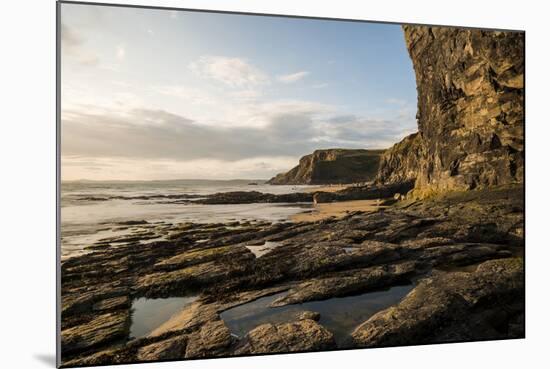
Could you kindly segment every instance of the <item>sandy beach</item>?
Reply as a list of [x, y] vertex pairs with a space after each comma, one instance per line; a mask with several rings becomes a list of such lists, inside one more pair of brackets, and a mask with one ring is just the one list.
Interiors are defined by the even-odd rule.
[[351, 212], [358, 211], [368, 212], [377, 210], [384, 207], [379, 205], [380, 200], [359, 200], [316, 204], [312, 210], [291, 216], [291, 219], [296, 222], [307, 221], [315, 221], [332, 217], [340, 218]]
[[352, 184], [335, 184], [333, 185], [328, 185], [306, 189], [304, 192], [312, 193], [315, 192], [336, 192], [352, 186]]

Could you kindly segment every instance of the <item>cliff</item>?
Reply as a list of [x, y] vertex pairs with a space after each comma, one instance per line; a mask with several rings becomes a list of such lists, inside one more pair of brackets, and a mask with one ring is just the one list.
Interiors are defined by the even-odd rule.
[[380, 184], [415, 178], [415, 194], [422, 196], [428, 193], [479, 188], [523, 181], [524, 155], [524, 34], [520, 32], [501, 32], [443, 27], [404, 26], [405, 42], [415, 70], [418, 96], [418, 133], [408, 137], [387, 151], [382, 158], [377, 180]]
[[381, 156], [385, 150], [367, 150], [359, 149], [355, 150], [345, 149], [327, 149], [325, 150], [317, 150], [313, 153], [302, 157], [299, 162], [299, 164], [288, 172], [279, 174], [268, 181], [268, 183], [276, 185], [313, 184], [333, 184], [350, 183], [372, 181], [376, 176], [378, 169]]

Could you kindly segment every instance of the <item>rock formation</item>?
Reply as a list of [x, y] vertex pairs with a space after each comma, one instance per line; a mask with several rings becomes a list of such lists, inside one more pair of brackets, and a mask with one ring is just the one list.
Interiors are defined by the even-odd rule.
[[524, 109], [524, 34], [519, 32], [500, 32], [442, 27], [404, 26], [406, 44], [415, 70], [418, 95], [418, 110], [417, 115], [419, 132], [406, 138], [386, 152], [381, 161], [377, 181], [382, 182], [394, 182], [415, 177], [415, 194], [421, 197], [433, 192], [478, 188], [523, 181], [524, 153]]
[[[120, 236], [90, 246], [90, 252], [62, 262], [62, 316], [61, 347], [64, 366], [76, 366], [265, 353], [326, 350], [340, 347], [318, 313], [300, 311], [285, 322], [263, 322], [242, 336], [234, 336], [221, 315], [224, 311], [275, 294], [282, 294], [270, 304], [273, 308], [379, 291], [392, 286], [414, 283], [408, 295], [396, 305], [382, 310], [356, 326], [352, 331], [350, 347], [372, 347], [485, 339], [519, 338], [524, 336], [523, 221], [523, 186], [508, 185], [497, 188], [440, 194], [421, 201], [406, 200], [379, 212], [351, 213], [343, 217], [303, 223], [255, 221], [251, 222], [156, 224], [154, 230], [164, 235], [164, 240], [141, 244]], [[197, 294], [196, 299], [143, 338], [130, 337], [132, 308], [130, 302], [141, 297], [157, 298]], [[256, 258], [247, 246], [279, 241], [279, 246]], [[151, 231], [151, 223], [134, 222], [138, 228]]]
[[381, 156], [385, 150], [367, 150], [359, 149], [355, 150], [347, 149], [327, 149], [325, 150], [317, 150], [313, 153], [302, 157], [298, 165], [286, 173], [282, 173], [269, 180], [268, 183], [276, 185], [319, 184], [331, 184], [350, 183], [372, 181], [376, 176]]
[[[418, 90], [418, 133], [409, 136], [384, 153], [364, 150], [320, 150], [301, 159], [298, 167], [269, 181], [274, 184], [354, 182], [371, 179], [381, 162], [376, 184], [332, 193], [273, 195], [252, 191], [215, 194], [199, 198], [175, 198], [171, 201], [222, 204], [314, 200], [320, 202], [389, 197], [412, 189], [414, 197], [427, 197], [422, 200], [404, 199], [380, 211], [354, 212], [313, 222], [234, 221], [226, 223], [184, 223], [132, 221], [125, 224], [137, 228], [136, 233], [103, 239], [85, 248], [87, 252], [61, 262], [61, 350], [64, 367], [192, 358], [324, 350], [345, 347], [375, 347], [525, 337], [523, 136], [523, 34], [405, 25], [405, 40], [415, 68]], [[356, 326], [349, 334], [349, 346], [340, 346], [335, 334], [322, 324], [325, 313], [301, 312], [299, 317], [282, 322], [263, 322], [242, 336], [233, 333], [221, 313], [265, 297], [280, 294], [270, 305], [275, 308], [377, 291], [408, 283], [412, 290], [394, 306], [385, 307]], [[196, 294], [196, 299], [146, 336], [138, 338], [131, 337], [132, 301], [141, 298], [161, 298]], [[259, 258], [249, 247], [275, 242], [279, 244]], [[105, 223], [106, 228], [122, 225]], [[473, 188], [477, 191], [451, 191]]]

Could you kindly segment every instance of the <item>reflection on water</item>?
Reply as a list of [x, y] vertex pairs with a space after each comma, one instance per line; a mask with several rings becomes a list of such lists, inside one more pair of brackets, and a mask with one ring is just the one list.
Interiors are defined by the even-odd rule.
[[264, 244], [260, 245], [252, 245], [244, 246], [247, 248], [254, 254], [256, 258], [258, 258], [264, 255], [274, 248], [280, 245], [281, 244], [280, 242], [266, 241]]
[[318, 312], [322, 315], [319, 323], [332, 332], [339, 347], [344, 347], [352, 331], [360, 324], [377, 312], [397, 303], [412, 289], [412, 285], [398, 286], [382, 291], [372, 292], [354, 296], [343, 297], [272, 308], [268, 306], [278, 298], [287, 294], [284, 292], [261, 298], [252, 302], [233, 308], [221, 313], [221, 318], [225, 321], [231, 332], [241, 337], [254, 328], [265, 323], [281, 323], [295, 320], [300, 313], [307, 310]]
[[179, 312], [186, 306], [196, 300], [197, 296], [190, 296], [188, 297], [176, 297], [160, 299], [155, 299], [139, 298], [134, 300], [132, 304], [132, 321], [130, 329], [130, 337], [137, 338], [145, 336], [163, 323], [171, 318], [174, 314]]

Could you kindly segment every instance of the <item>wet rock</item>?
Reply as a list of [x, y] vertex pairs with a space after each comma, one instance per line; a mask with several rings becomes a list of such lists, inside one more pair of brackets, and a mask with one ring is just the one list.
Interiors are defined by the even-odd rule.
[[523, 311], [523, 263], [521, 258], [492, 260], [481, 264], [474, 273], [440, 273], [421, 281], [398, 305], [379, 312], [355, 329], [352, 336], [356, 345], [363, 347], [404, 345], [452, 341], [461, 336], [463, 340], [472, 339], [493, 339], [509, 337], [509, 324], [514, 322], [513, 318]]
[[286, 295], [279, 298], [270, 305], [273, 307], [282, 306], [290, 304], [294, 304], [360, 293], [382, 288], [387, 286], [405, 282], [407, 277], [415, 273], [416, 265], [413, 261], [404, 265], [396, 266], [392, 265], [385, 267], [375, 267], [346, 272], [339, 273], [327, 278], [314, 279], [300, 284], [290, 290]]
[[298, 316], [298, 320], [307, 320], [307, 319], [315, 321], [319, 321], [321, 316], [321, 314], [317, 312], [309, 311], [304, 311]]
[[328, 350], [336, 347], [333, 334], [314, 321], [309, 319], [289, 323], [277, 324], [264, 324], [257, 327], [248, 333], [242, 346], [236, 350], [236, 354], [251, 354], [274, 353]]
[[148, 224], [148, 222], [144, 220], [128, 220], [130, 221], [124, 221], [116, 223], [119, 225], [139, 225]]
[[230, 192], [218, 193], [206, 196], [205, 198], [195, 200], [194, 203], [207, 204], [238, 204], [261, 203], [286, 203], [307, 202], [311, 202], [313, 199], [313, 194], [307, 193], [299, 193], [281, 194], [277, 195], [268, 193], [263, 193], [256, 191], [238, 191], [234, 192]]

